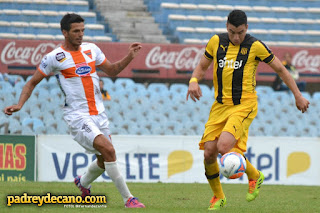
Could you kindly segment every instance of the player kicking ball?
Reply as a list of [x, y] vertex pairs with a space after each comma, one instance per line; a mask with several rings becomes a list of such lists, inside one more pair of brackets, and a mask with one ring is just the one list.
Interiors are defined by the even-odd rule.
[[[222, 189], [219, 176], [219, 167], [217, 161], [217, 157], [219, 153], [222, 155], [229, 152], [236, 152], [242, 154], [246, 152], [249, 127], [254, 118], [256, 117], [258, 109], [257, 95], [255, 89], [256, 82], [255, 77], [257, 66], [260, 61], [267, 63], [282, 79], [291, 90], [295, 98], [297, 108], [303, 113], [307, 110], [309, 103], [302, 95], [290, 74], [280, 61], [264, 43], [247, 33], [248, 26], [246, 14], [240, 10], [232, 10], [228, 16], [226, 27], [228, 33], [216, 34], [210, 39], [206, 47], [205, 52], [194, 71], [190, 80], [187, 95], [187, 101], [189, 96], [194, 101], [199, 100], [202, 95], [201, 90], [197, 82], [203, 78], [210, 64], [214, 61], [213, 68], [213, 82], [215, 93], [215, 101], [212, 106], [202, 139], [199, 143], [200, 149], [204, 151], [204, 164], [206, 177], [213, 192], [213, 196], [209, 210], [218, 210], [226, 204], [226, 197]], [[246, 197], [246, 201], [253, 201], [258, 196], [260, 187], [264, 180], [264, 176], [262, 172], [257, 170], [246, 158], [246, 173], [248, 177], [249, 187]]]
[[84, 175], [76, 177], [74, 181], [77, 186], [82, 192], [82, 198], [90, 194], [90, 184], [96, 179], [105, 171], [112, 180], [122, 197], [126, 208], [142, 208], [146, 207], [132, 195], [119, 171], [116, 160], [116, 153], [111, 141], [108, 118], [106, 114], [99, 86], [99, 77], [96, 71], [96, 66], [110, 76], [115, 76], [121, 72], [135, 57], [141, 48], [140, 43], [134, 43], [130, 45], [128, 54], [122, 59], [114, 63], [110, 63], [98, 46], [92, 43], [82, 43], [85, 28], [83, 18], [76, 14], [66, 14], [62, 19], [60, 23], [62, 32], [65, 38], [64, 44], [46, 55], [31, 79], [25, 85], [22, 90], [18, 104], [5, 108], [5, 113], [9, 115], [20, 110], [28, 99], [36, 85], [45, 77], [52, 73], [56, 75], [62, 90], [65, 96], [64, 118], [69, 126], [74, 140], [84, 147], [87, 153], [92, 153], [96, 155], [97, 160], [93, 161]]

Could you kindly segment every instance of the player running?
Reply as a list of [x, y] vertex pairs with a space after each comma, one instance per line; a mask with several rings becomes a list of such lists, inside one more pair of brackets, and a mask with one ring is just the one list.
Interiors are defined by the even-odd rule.
[[65, 96], [64, 118], [69, 126], [74, 140], [86, 149], [86, 152], [96, 154], [97, 160], [93, 161], [88, 170], [82, 177], [78, 176], [74, 179], [76, 184], [82, 192], [83, 197], [90, 195], [90, 184], [105, 171], [111, 179], [120, 193], [127, 208], [145, 208], [144, 204], [140, 203], [137, 198], [131, 194], [117, 166], [115, 150], [112, 144], [109, 128], [109, 122], [105, 111], [99, 86], [99, 77], [96, 71], [96, 66], [110, 76], [115, 76], [121, 72], [136, 56], [141, 48], [140, 43], [134, 43], [130, 45], [128, 54], [124, 58], [119, 61], [112, 63], [107, 59], [102, 51], [94, 43], [83, 43], [84, 29], [84, 19], [80, 16], [76, 14], [66, 14], [62, 19], [60, 23], [62, 32], [65, 38], [64, 44], [46, 55], [42, 60], [37, 70], [32, 77], [23, 88], [17, 105], [9, 106], [4, 109], [5, 113], [9, 115], [20, 110], [28, 99], [36, 85], [45, 77], [52, 73], [56, 75], [62, 90]]
[[[203, 78], [210, 64], [214, 61], [213, 68], [213, 81], [215, 92], [215, 101], [211, 109], [208, 121], [205, 126], [205, 131], [199, 144], [200, 149], [204, 150], [204, 157], [205, 175], [214, 194], [208, 210], [218, 210], [226, 204], [226, 198], [221, 185], [219, 177], [219, 167], [217, 161], [217, 157], [219, 153], [223, 154], [232, 151], [242, 154], [246, 152], [249, 127], [254, 118], [256, 117], [258, 109], [257, 95], [255, 89], [256, 83], [255, 76], [258, 63], [262, 61], [268, 64], [283, 80], [288, 86], [292, 92], [295, 98], [297, 108], [303, 112], [307, 110], [309, 103], [302, 95], [290, 74], [280, 61], [264, 43], [246, 33], [248, 28], [246, 13], [240, 10], [233, 10], [228, 16], [226, 27], [228, 33], [216, 34], [210, 39], [206, 47], [205, 52], [198, 65], [195, 69], [190, 80], [189, 87], [187, 94], [187, 101], [189, 96], [194, 101], [199, 100], [202, 95], [201, 90], [197, 82]], [[258, 196], [260, 187], [264, 180], [264, 176], [262, 172], [257, 170], [246, 158], [247, 167], [246, 172], [250, 186], [246, 198], [247, 201], [252, 201]]]

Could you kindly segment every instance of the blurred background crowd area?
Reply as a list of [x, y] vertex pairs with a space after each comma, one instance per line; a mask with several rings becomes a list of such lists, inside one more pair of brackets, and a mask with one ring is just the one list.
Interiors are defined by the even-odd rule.
[[[186, 102], [186, 95], [189, 85], [182, 83], [140, 83], [128, 78], [119, 78], [113, 79], [106, 77], [101, 77], [103, 88], [111, 97], [103, 101], [110, 121], [110, 127], [112, 134], [157, 135], [202, 135], [214, 97], [214, 89], [205, 84], [200, 84], [203, 95], [199, 102], [194, 102], [190, 99]], [[256, 88], [258, 96], [259, 107], [259, 113], [250, 128], [249, 134], [257, 136], [279, 136], [316, 137], [320, 136], [320, 92], [315, 92], [311, 95], [308, 91], [301, 92], [311, 103], [309, 111], [303, 114], [296, 109], [293, 94], [287, 91], [275, 91], [269, 86], [258, 85]], [[60, 89], [55, 76], [51, 76], [41, 81], [21, 111], [9, 117], [1, 112], [1, 134], [68, 134], [69, 130], [62, 117], [62, 108], [64, 104], [64, 96]], [[8, 76], [0, 82], [0, 105], [1, 109], [10, 104], [17, 103], [23, 86], [30, 76], [25, 79], [18, 75], [4, 75]]]
[[[233, 9], [242, 9], [248, 14], [249, 33], [264, 41], [267, 45], [281, 47], [320, 47], [320, 1], [314, 0], [246, 0], [236, 1], [226, 0], [222, 2], [215, 0], [168, 0], [164, 1], [156, 0], [81, 0], [0, 0], [0, 39], [35, 40], [63, 40], [59, 23], [62, 16], [68, 12], [76, 12], [85, 18], [86, 30], [84, 40], [95, 42], [133, 42], [169, 44], [196, 44], [205, 45], [212, 35], [216, 33], [226, 32], [225, 26], [227, 14]], [[104, 88], [109, 94], [111, 98], [104, 102], [110, 122], [110, 128], [113, 134], [162, 135], [201, 135], [212, 104], [214, 100], [214, 92], [211, 83], [205, 82], [201, 85], [203, 96], [199, 102], [186, 101], [186, 95], [188, 86], [186, 80], [176, 79], [155, 81], [151, 79], [143, 80], [124, 78], [110, 78], [103, 76]], [[319, 137], [320, 93], [315, 89], [303, 91], [304, 96], [309, 99], [311, 103], [309, 112], [303, 114], [296, 109], [292, 94], [287, 91], [274, 91], [270, 84], [266, 85], [258, 82], [257, 90], [259, 98], [259, 113], [250, 128], [249, 134], [257, 136], [302, 136]], [[42, 81], [36, 88], [30, 99], [21, 111], [15, 114], [10, 118], [1, 113], [0, 134], [66, 134], [70, 131], [62, 118], [62, 110], [64, 99], [59, 87], [55, 76], [50, 76]], [[10, 104], [17, 103], [22, 88], [30, 76], [2, 73], [0, 77], [0, 105], [1, 109]]]

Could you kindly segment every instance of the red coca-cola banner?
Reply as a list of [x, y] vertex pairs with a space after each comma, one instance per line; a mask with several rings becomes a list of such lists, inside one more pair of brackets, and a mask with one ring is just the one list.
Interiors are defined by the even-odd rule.
[[[205, 46], [201, 45], [161, 44], [142, 44], [143, 47], [140, 53], [118, 77], [137, 78], [185, 79], [189, 79], [193, 70], [195, 68], [204, 52]], [[1, 63], [0, 68], [1, 72], [20, 74], [32, 74], [44, 55], [62, 44], [56, 41], [13, 40], [0, 40]], [[285, 52], [290, 52], [293, 57], [292, 63], [296, 66], [300, 73], [301, 79], [310, 82], [320, 82], [320, 48], [300, 48], [278, 47], [269, 47], [281, 60]], [[127, 54], [129, 45], [125, 43], [97, 43], [108, 59], [112, 62], [119, 60]], [[261, 63], [258, 67], [257, 78], [258, 81], [271, 81], [276, 77], [273, 71], [267, 64]], [[212, 66], [206, 73], [205, 79], [212, 80]]]

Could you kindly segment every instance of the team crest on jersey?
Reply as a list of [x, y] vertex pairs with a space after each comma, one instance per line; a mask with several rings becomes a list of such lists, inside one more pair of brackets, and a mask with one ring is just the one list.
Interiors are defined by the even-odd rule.
[[241, 48], [241, 51], [240, 51], [242, 55], [246, 55], [248, 51], [248, 48]]
[[76, 64], [76, 68], [75, 73], [80, 76], [82, 76], [86, 75], [90, 73], [92, 69], [86, 62], [82, 62], [84, 63]]
[[57, 58], [55, 59], [61, 63], [65, 60], [66, 60], [66, 57], [64, 53], [65, 52], [61, 52], [57, 53], [55, 57]]
[[86, 50], [88, 51], [84, 51], [85, 54], [92, 59], [92, 55], [91, 50]]

